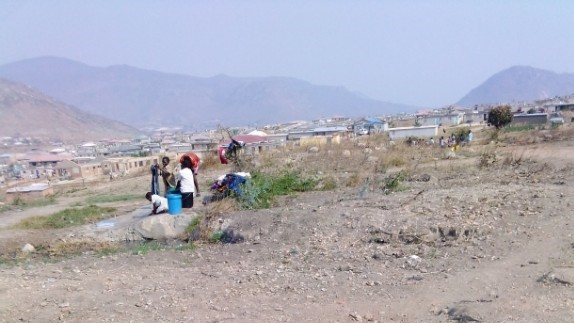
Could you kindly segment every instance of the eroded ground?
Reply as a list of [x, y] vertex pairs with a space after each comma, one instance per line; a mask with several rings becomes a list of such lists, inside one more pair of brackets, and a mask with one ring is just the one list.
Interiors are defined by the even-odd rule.
[[[463, 158], [422, 163], [410, 168], [408, 179], [400, 184], [402, 189], [384, 194], [382, 174], [367, 175], [369, 183], [350, 187], [340, 184], [336, 190], [305, 193], [283, 199], [279, 206], [270, 209], [236, 211], [219, 215], [244, 242], [232, 244], [200, 244], [193, 250], [161, 250], [139, 255], [131, 253], [105, 255], [91, 254], [72, 256], [53, 262], [35, 259], [12, 265], [0, 265], [0, 322], [288, 322], [473, 322], [574, 322], [574, 221], [572, 205], [574, 170], [572, 141], [566, 140], [497, 148], [500, 158], [482, 168], [478, 167], [483, 147], [473, 147], [475, 153]], [[3, 229], [0, 234], [5, 247], [9, 241], [22, 242], [36, 233]], [[130, 180], [134, 188], [147, 186], [147, 177]], [[147, 205], [142, 197], [142, 203], [124, 206], [126, 212]], [[358, 167], [367, 167], [369, 159], [362, 160]], [[333, 174], [348, 177], [346, 170]]]

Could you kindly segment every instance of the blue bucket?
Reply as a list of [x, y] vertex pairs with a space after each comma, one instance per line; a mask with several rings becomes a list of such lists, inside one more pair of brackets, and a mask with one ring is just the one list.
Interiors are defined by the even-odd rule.
[[167, 194], [168, 204], [168, 212], [173, 215], [180, 214], [182, 209], [182, 196], [179, 194]]

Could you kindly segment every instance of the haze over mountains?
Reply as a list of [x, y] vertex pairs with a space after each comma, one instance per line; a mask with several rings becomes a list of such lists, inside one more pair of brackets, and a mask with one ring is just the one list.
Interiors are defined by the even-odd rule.
[[[82, 115], [68, 104], [88, 113], [119, 121], [134, 127], [155, 126], [176, 126], [191, 129], [213, 128], [218, 125], [227, 126], [251, 125], [260, 126], [270, 123], [297, 120], [307, 120], [339, 115], [351, 117], [374, 116], [404, 112], [414, 112], [417, 107], [374, 100], [340, 87], [314, 85], [298, 79], [283, 77], [251, 78], [230, 77], [222, 75], [209, 78], [203, 78], [145, 70], [123, 65], [100, 68], [61, 58], [45, 57], [20, 61], [0, 66], [0, 77], [27, 85], [63, 102], [74, 120], [88, 120], [88, 115]], [[515, 66], [494, 75], [462, 98], [457, 104], [469, 107], [479, 104], [496, 104], [517, 101], [529, 101], [574, 93], [574, 74], [560, 74], [525, 66]], [[16, 125], [46, 134], [45, 126], [27, 125], [23, 120], [38, 118], [39, 113], [50, 115], [57, 105], [56, 114], [61, 123], [65, 120], [61, 115], [64, 108], [50, 98], [34, 91], [35, 102], [41, 104], [33, 110], [31, 106], [21, 109], [10, 108], [11, 117], [6, 117], [3, 109], [2, 124], [5, 129], [2, 133], [12, 135]], [[94, 118], [96, 131], [86, 125], [77, 128], [79, 134], [84, 129], [88, 135], [112, 137], [111, 133], [134, 133], [133, 129], [117, 123], [105, 123], [102, 119]], [[16, 86], [3, 82], [0, 86], [12, 91]], [[59, 129], [52, 129], [56, 135], [67, 136]], [[73, 120], [70, 130], [75, 128]]]
[[94, 67], [66, 59], [51, 57], [45, 57], [12, 63], [0, 67], [0, 77], [29, 85], [85, 111], [121, 121], [134, 126], [183, 126], [189, 128], [202, 129], [209, 126], [262, 125], [269, 123], [297, 120], [309, 120], [337, 115], [356, 117], [371, 115], [380, 115], [405, 111], [415, 111], [416, 107], [373, 100], [341, 87], [319, 86], [297, 79], [284, 77], [250, 78], [229, 77], [222, 75], [209, 78], [203, 78], [145, 70], [123, 65], [104, 68]]
[[574, 74], [569, 74], [565, 73], [561, 74], [526, 66], [513, 66], [494, 75], [479, 86], [471, 91], [460, 100], [456, 104], [469, 107], [479, 104], [485, 104], [508, 103], [522, 101], [531, 101], [567, 95], [574, 93]]
[[91, 140], [122, 138], [132, 138], [142, 133], [136, 129], [116, 121], [87, 113], [76, 108], [55, 100], [24, 85], [11, 82], [0, 79], [0, 137], [31, 137], [47, 141], [77, 142]]

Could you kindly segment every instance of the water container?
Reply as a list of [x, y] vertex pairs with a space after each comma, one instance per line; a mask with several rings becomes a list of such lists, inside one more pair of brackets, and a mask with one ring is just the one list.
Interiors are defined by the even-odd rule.
[[167, 194], [168, 204], [168, 212], [173, 215], [180, 214], [182, 209], [182, 196], [179, 194]]

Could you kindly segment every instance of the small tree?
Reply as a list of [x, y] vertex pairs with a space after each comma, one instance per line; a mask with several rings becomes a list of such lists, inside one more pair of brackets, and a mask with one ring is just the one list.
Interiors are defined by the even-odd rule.
[[511, 108], [508, 104], [503, 106], [498, 106], [494, 108], [489, 112], [488, 119], [488, 123], [498, 129], [502, 128], [509, 124], [512, 120], [512, 115]]

